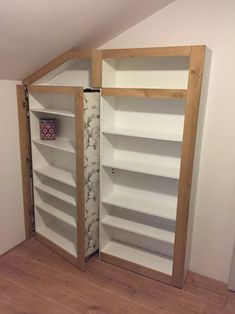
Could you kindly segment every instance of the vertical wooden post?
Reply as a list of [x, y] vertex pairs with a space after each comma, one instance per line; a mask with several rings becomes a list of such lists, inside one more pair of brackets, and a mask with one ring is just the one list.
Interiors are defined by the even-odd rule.
[[188, 84], [188, 89], [186, 98], [185, 113], [185, 118], [181, 156], [180, 179], [179, 177], [178, 197], [177, 212], [175, 236], [175, 241], [173, 263], [172, 285], [178, 287], [182, 287], [184, 278], [184, 270], [186, 246], [188, 218], [191, 186], [193, 166], [196, 135], [197, 124], [202, 80], [205, 51], [205, 46], [191, 46], [190, 62]]
[[32, 222], [32, 218], [33, 212], [32, 214], [31, 193], [31, 183], [30, 179], [31, 167], [31, 158], [30, 139], [30, 135], [29, 124], [28, 119], [26, 114], [24, 89], [23, 85], [16, 85], [17, 93], [18, 114], [19, 128], [19, 134], [20, 146], [21, 162], [22, 182], [23, 198], [24, 212], [25, 232], [25, 236], [27, 240], [33, 236]]
[[98, 88], [102, 86], [102, 50], [93, 50], [92, 53], [92, 87], [94, 87]]
[[81, 270], [85, 270], [85, 215], [84, 184], [85, 180], [84, 175], [84, 115], [83, 110], [84, 106], [83, 87], [75, 88], [75, 141], [76, 161], [76, 176], [77, 198], [77, 237], [78, 259], [78, 266]]

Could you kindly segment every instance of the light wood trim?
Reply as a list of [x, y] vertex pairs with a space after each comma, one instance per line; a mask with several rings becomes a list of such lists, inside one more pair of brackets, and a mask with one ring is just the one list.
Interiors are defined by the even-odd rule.
[[190, 56], [190, 52], [191, 46], [173, 46], [171, 47], [161, 47], [143, 48], [139, 48], [117, 49], [103, 49], [102, 52], [102, 57], [103, 59], [108, 58], [121, 58], [142, 57], [165, 57], [186, 56]]
[[68, 60], [69, 60], [70, 56], [70, 52], [65, 52], [47, 64], [43, 66], [39, 69], [23, 80], [23, 82], [25, 85], [29, 85], [36, 81], [47, 74], [48, 73], [56, 68], [61, 65]]
[[202, 80], [205, 51], [205, 46], [193, 46], [191, 50], [189, 74], [188, 85], [188, 89], [185, 110], [185, 118], [181, 156], [181, 162], [179, 183], [177, 211], [176, 226], [173, 265], [172, 285], [179, 287], [183, 286], [184, 271], [186, 244], [189, 207], [192, 176], [195, 144], [197, 124]]
[[35, 234], [35, 238], [43, 244], [55, 252], [59, 255], [63, 257], [70, 262], [76, 266], [78, 266], [78, 261], [76, 257], [72, 255], [56, 244], [40, 234], [36, 232]]
[[24, 214], [25, 232], [25, 236], [27, 240], [33, 236], [32, 225], [32, 218], [33, 212], [32, 214], [31, 193], [31, 183], [30, 179], [31, 167], [31, 156], [30, 135], [29, 122], [26, 114], [26, 110], [24, 107], [25, 96], [24, 93], [24, 88], [21, 84], [16, 86], [17, 92], [18, 115], [19, 127], [19, 139], [20, 143], [21, 165], [22, 184], [23, 196]]
[[91, 59], [92, 55], [92, 51], [90, 50], [82, 50], [74, 49], [65, 52], [42, 67], [23, 80], [24, 85], [29, 85], [36, 81], [50, 72], [67, 61], [71, 59]]
[[84, 174], [84, 117], [83, 113], [84, 103], [83, 87], [79, 87], [75, 89], [75, 138], [76, 160], [76, 173], [77, 195], [77, 233], [78, 255], [78, 264], [80, 269], [83, 270], [85, 269], [85, 214], [84, 185], [85, 181]]
[[70, 59], [91, 59], [92, 57], [92, 49], [81, 50], [79, 49], [72, 49], [67, 52]]
[[183, 89], [148, 89], [128, 88], [102, 88], [101, 93], [102, 96], [114, 96], [135, 97], [150, 98], [171, 99], [184, 99], [186, 98], [187, 90]]
[[155, 279], [163, 282], [169, 284], [171, 283], [171, 276], [145, 267], [137, 264], [111, 255], [106, 253], [100, 252], [100, 260], [125, 269], [132, 271], [141, 275]]
[[100, 50], [93, 50], [92, 53], [92, 87], [98, 88], [101, 87], [102, 83], [102, 51]]
[[32, 93], [47, 93], [64, 94], [74, 94], [75, 91], [75, 87], [65, 86], [57, 86], [39, 85], [32, 85], [28, 86], [28, 91]]

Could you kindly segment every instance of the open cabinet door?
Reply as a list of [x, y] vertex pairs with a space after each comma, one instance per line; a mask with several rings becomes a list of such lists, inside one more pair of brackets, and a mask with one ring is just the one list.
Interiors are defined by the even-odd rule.
[[33, 205], [31, 195], [32, 178], [31, 167], [31, 152], [29, 124], [29, 119], [27, 107], [27, 102], [25, 98], [25, 89], [23, 85], [17, 85], [16, 89], [17, 89], [18, 118], [19, 122], [19, 133], [21, 156], [21, 162], [22, 184], [24, 212], [25, 234], [25, 238], [28, 239], [33, 236]]
[[30, 126], [30, 132], [32, 159], [32, 168], [33, 196], [35, 227], [35, 237], [44, 244], [83, 270], [85, 266], [85, 242], [84, 197], [84, 148], [83, 107], [83, 88], [79, 87], [49, 86], [37, 86], [32, 85], [28, 87], [28, 103]]

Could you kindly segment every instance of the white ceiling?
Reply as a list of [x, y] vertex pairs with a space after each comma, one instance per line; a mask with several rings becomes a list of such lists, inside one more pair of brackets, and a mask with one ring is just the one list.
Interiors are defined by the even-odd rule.
[[92, 48], [100, 46], [122, 32], [126, 30], [163, 7], [175, 0], [68, 0], [0, 0], [0, 79], [8, 79], [17, 80], [25, 77], [63, 52], [75, 47], [82, 48]]

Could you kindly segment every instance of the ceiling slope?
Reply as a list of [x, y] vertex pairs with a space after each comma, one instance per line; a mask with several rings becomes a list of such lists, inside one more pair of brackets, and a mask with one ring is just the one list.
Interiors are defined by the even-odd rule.
[[98, 47], [157, 11], [175, 0], [172, 0], [92, 0], [55, 0], [51, 1], [45, 0], [36, 1], [28, 0], [0, 0], [0, 79], [18, 80], [27, 76], [65, 51], [76, 47], [81, 48], [91, 48]]

